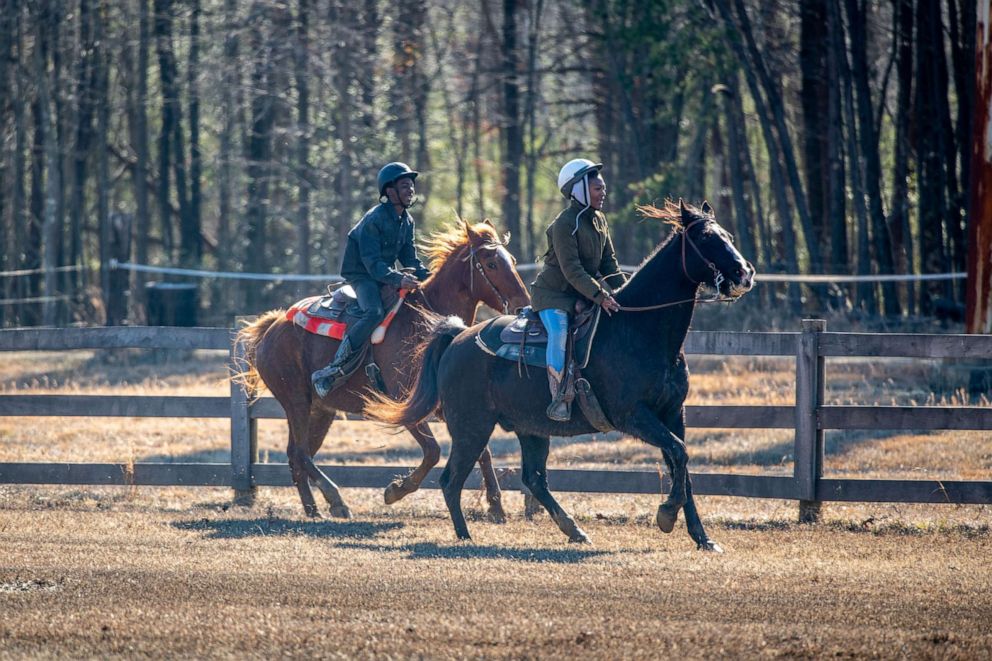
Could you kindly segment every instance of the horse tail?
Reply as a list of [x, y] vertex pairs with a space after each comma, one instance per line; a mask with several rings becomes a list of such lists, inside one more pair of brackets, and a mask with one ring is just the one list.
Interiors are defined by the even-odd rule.
[[274, 310], [266, 313], [253, 322], [240, 329], [234, 338], [235, 345], [241, 344], [243, 353], [235, 359], [235, 370], [231, 380], [240, 384], [250, 392], [257, 391], [260, 386], [264, 386], [256, 364], [257, 348], [262, 338], [271, 326], [285, 316], [285, 312], [281, 310]]
[[441, 358], [456, 336], [467, 327], [459, 317], [438, 318], [432, 325], [429, 336], [418, 347], [412, 361], [414, 365], [419, 365], [419, 371], [414, 375], [412, 390], [407, 393], [404, 399], [394, 400], [374, 391], [365, 397], [366, 405], [364, 413], [369, 418], [392, 425], [408, 427], [423, 422], [438, 409], [440, 402], [438, 383], [438, 370]]

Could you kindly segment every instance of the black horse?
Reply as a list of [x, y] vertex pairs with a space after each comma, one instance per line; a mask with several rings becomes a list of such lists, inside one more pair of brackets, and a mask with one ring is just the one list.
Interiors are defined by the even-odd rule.
[[[700, 284], [712, 285], [723, 297], [736, 298], [751, 289], [754, 269], [733, 246], [732, 238], [714, 219], [708, 203], [699, 208], [666, 202], [665, 208], [643, 207], [644, 215], [668, 221], [675, 229], [615, 296], [623, 311], [601, 318], [588, 366], [583, 370], [613, 427], [661, 449], [672, 479], [671, 493], [658, 509], [656, 523], [666, 533], [673, 531], [680, 509], [684, 507], [689, 534], [701, 549], [719, 551], [720, 547], [708, 538], [695, 506], [686, 462], [684, 402], [688, 392], [688, 373], [683, 348]], [[545, 416], [549, 395], [543, 373], [520, 374], [515, 363], [487, 354], [475, 342], [482, 325], [466, 328], [457, 318], [439, 319], [422, 347], [422, 363], [412, 391], [403, 402], [379, 401], [365, 412], [389, 424], [408, 426], [424, 420], [439, 408], [452, 440], [450, 455], [440, 481], [458, 538], [470, 538], [459, 500], [464, 483], [497, 424], [517, 434], [522, 448], [522, 481], [572, 542], [588, 542], [588, 538], [548, 491], [546, 467], [550, 436], [571, 436], [596, 431], [577, 406], [569, 423], [554, 422]]]

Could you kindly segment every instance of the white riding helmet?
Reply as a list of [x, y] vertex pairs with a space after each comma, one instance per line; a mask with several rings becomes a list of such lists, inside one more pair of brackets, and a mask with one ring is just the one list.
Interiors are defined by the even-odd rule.
[[593, 171], [601, 170], [603, 167], [603, 163], [595, 163], [590, 160], [581, 158], [577, 158], [570, 161], [563, 166], [560, 171], [557, 180], [558, 188], [562, 194], [566, 199], [570, 199], [572, 195], [572, 188], [574, 184], [578, 182], [586, 175]]

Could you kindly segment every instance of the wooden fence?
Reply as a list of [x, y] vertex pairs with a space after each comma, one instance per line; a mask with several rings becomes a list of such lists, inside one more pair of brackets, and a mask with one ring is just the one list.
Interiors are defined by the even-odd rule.
[[[992, 335], [911, 335], [826, 332], [823, 320], [803, 320], [801, 333], [689, 332], [685, 352], [692, 354], [796, 357], [796, 397], [794, 406], [691, 406], [686, 410], [689, 428], [795, 429], [794, 470], [792, 476], [693, 473], [693, 487], [696, 494], [800, 500], [800, 519], [816, 520], [821, 501], [842, 501], [975, 504], [992, 502], [992, 481], [834, 479], [822, 477], [825, 429], [896, 430], [992, 430], [992, 407], [958, 406], [841, 406], [824, 404], [826, 357], [899, 357], [985, 361], [992, 368]], [[0, 484], [168, 485], [232, 487], [242, 499], [249, 499], [257, 486], [292, 486], [288, 465], [257, 463], [256, 420], [285, 417], [280, 405], [270, 397], [255, 400], [238, 385], [232, 385], [230, 397], [30, 395], [0, 395], [0, 416], [70, 416], [230, 418], [231, 424], [231, 463], [145, 463], [125, 464], [37, 463], [0, 463]], [[228, 351], [232, 367], [238, 358], [231, 328], [191, 328], [122, 327], [109, 328], [0, 330], [0, 352], [135, 348], [171, 350], [211, 349]], [[557, 491], [659, 494], [669, 486], [654, 470], [560, 470], [549, 470], [549, 484]], [[396, 476], [410, 470], [401, 466], [322, 466], [329, 476], [342, 487], [384, 487]], [[522, 489], [517, 470], [501, 470], [504, 488]], [[435, 468], [423, 486], [436, 489], [440, 471]], [[468, 486], [479, 485], [477, 470]]]

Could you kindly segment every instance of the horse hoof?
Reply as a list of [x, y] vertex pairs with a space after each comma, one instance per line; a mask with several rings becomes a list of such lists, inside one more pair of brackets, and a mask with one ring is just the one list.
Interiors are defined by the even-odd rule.
[[672, 511], [663, 504], [659, 506], [657, 513], [656, 522], [659, 528], [662, 532], [667, 534], [672, 532], [678, 519], [678, 509]]
[[316, 506], [311, 507], [305, 507], [305, 512], [306, 516], [312, 519], [319, 519], [323, 517], [320, 512]]
[[332, 506], [329, 511], [330, 515], [334, 518], [347, 519], [353, 518], [349, 509], [346, 505], [342, 504], [340, 505]]
[[723, 553], [723, 549], [715, 542], [711, 540], [706, 540], [706, 541], [697, 545], [698, 550], [705, 551], [703, 552]]
[[500, 524], [505, 524], [507, 521], [507, 517], [503, 509], [501, 504], [491, 504], [488, 513], [488, 519], [491, 523]]
[[569, 538], [569, 542], [576, 544], [591, 544], [591, 541], [587, 534], [579, 528], [577, 526]]
[[388, 485], [384, 492], [384, 500], [386, 505], [391, 505], [397, 502], [410, 493], [404, 489], [401, 481], [394, 481]]

